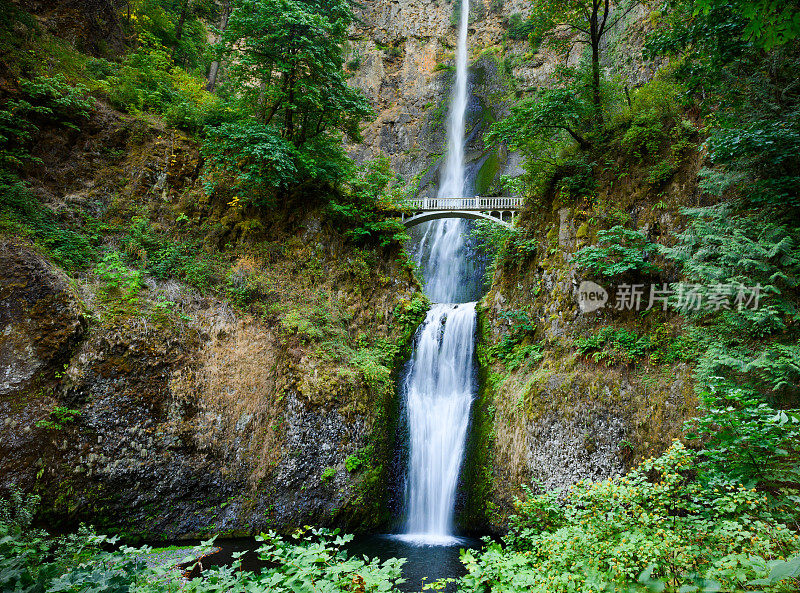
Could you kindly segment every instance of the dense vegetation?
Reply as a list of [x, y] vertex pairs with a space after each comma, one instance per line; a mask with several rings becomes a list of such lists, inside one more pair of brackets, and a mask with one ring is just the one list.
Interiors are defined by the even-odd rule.
[[[684, 328], [665, 350], [657, 332], [642, 335], [631, 329], [635, 315], [574, 340], [575, 350], [590, 361], [611, 366], [681, 360], [695, 360], [700, 416], [685, 426], [690, 451], [677, 442], [662, 458], [647, 461], [626, 477], [595, 484], [579, 484], [565, 494], [527, 492], [503, 544], [492, 543], [482, 552], [464, 557], [471, 574], [460, 581], [464, 590], [542, 591], [635, 590], [699, 591], [796, 590], [799, 561], [783, 562], [797, 552], [800, 450], [798, 446], [800, 366], [798, 318], [800, 258], [798, 129], [798, 7], [734, 0], [695, 2], [671, 0], [650, 16], [654, 25], [644, 45], [649, 58], [668, 56], [671, 63], [652, 81], [632, 91], [613, 78], [598, 79], [593, 51], [578, 66], [557, 70], [548, 87], [513, 105], [510, 118], [495, 124], [487, 140], [508, 142], [529, 156], [525, 185], [532, 211], [545, 213], [554, 205], [580, 204], [592, 212], [596, 244], [580, 248], [572, 262], [585, 277], [601, 282], [653, 284], [670, 289], [664, 327]], [[659, 194], [699, 142], [709, 152], [706, 167], [700, 170], [700, 205], [682, 210], [687, 227], [674, 244], [664, 245], [614, 205], [597, 201], [597, 185], [612, 174], [623, 178], [635, 167], [654, 196]], [[606, 20], [601, 2], [546, 2], [543, 15], [554, 14], [593, 40]], [[495, 266], [513, 267], [532, 256], [513, 247], [531, 239], [520, 230], [500, 237]], [[758, 287], [759, 306], [743, 306], [743, 287]], [[705, 306], [690, 308], [680, 298], [691, 290]], [[539, 45], [534, 22], [531, 26], [531, 43]], [[621, 15], [634, 3], [622, 3], [616, 14]]]

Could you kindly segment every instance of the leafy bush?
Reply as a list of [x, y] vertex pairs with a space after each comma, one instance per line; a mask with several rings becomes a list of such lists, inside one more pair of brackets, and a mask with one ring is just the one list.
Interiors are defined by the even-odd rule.
[[352, 473], [358, 471], [364, 467], [369, 465], [373, 451], [372, 446], [368, 446], [358, 450], [355, 454], [354, 454], [347, 457], [345, 461], [345, 466], [348, 472]]
[[645, 159], [656, 155], [662, 142], [666, 139], [667, 135], [661, 115], [654, 110], [639, 113], [635, 116], [631, 125], [625, 133], [621, 140], [621, 145], [628, 157], [637, 160]]
[[608, 364], [630, 364], [644, 359], [654, 348], [654, 344], [648, 336], [640, 336], [635, 332], [620, 328], [605, 327], [596, 333], [587, 337], [576, 339], [576, 345], [579, 352], [582, 356], [590, 355], [594, 362], [604, 362]]
[[[268, 591], [276, 593], [292, 593], [311, 591], [379, 593], [395, 591], [400, 579], [403, 560], [391, 559], [383, 561], [366, 558], [350, 558], [343, 549], [353, 538], [333, 531], [306, 528], [298, 531], [287, 541], [271, 532], [255, 539], [262, 544], [256, 553], [267, 566], [257, 573], [242, 570], [241, 558], [235, 559], [231, 566], [205, 568], [201, 576], [177, 585], [169, 568], [149, 568], [145, 560], [153, 548], [145, 547], [136, 549], [125, 546], [116, 546], [116, 539], [99, 536], [82, 527], [77, 533], [60, 538], [49, 538], [46, 533], [32, 529], [31, 524], [39, 498], [26, 497], [12, 487], [10, 500], [0, 500], [0, 589], [17, 593], [159, 593], [176, 587], [189, 593], [217, 593], [232, 591]], [[206, 542], [184, 561], [191, 565], [194, 558], [206, 552], [211, 542]]]
[[561, 176], [557, 183], [569, 197], [584, 197], [592, 195], [595, 193], [597, 182], [594, 174], [595, 162], [591, 162], [587, 156], [583, 155], [582, 156], [571, 158], [558, 165], [556, 172], [556, 176]]
[[536, 362], [543, 358], [542, 349], [542, 344], [529, 343], [535, 332], [535, 327], [528, 314], [522, 311], [506, 311], [500, 313], [500, 317], [508, 322], [510, 326], [509, 330], [503, 337], [500, 342], [492, 346], [488, 350], [489, 355], [497, 358], [503, 362], [508, 370], [514, 371], [527, 361]]
[[87, 119], [94, 110], [94, 103], [87, 95], [88, 90], [84, 85], [70, 85], [62, 73], [52, 77], [40, 76], [30, 80], [24, 79], [20, 80], [20, 96], [9, 99], [0, 109], [0, 168], [9, 172], [14, 171], [32, 159], [29, 148], [29, 144], [38, 130], [37, 124], [48, 123], [76, 129], [75, 121]]
[[95, 272], [103, 283], [101, 290], [106, 298], [116, 298], [131, 303], [137, 300], [139, 292], [142, 286], [142, 277], [140, 272], [132, 269], [125, 264], [117, 251], [109, 251], [96, 266]]
[[328, 482], [337, 474], [336, 468], [332, 467], [328, 467], [322, 472], [320, 480], [323, 484]]
[[655, 274], [661, 271], [659, 267], [651, 263], [649, 259], [658, 252], [658, 247], [647, 238], [643, 233], [623, 228], [620, 224], [606, 231], [598, 231], [598, 245], [585, 247], [577, 252], [573, 260], [576, 266], [594, 275], [609, 277], [619, 277], [632, 272], [643, 274]]
[[269, 280], [263, 271], [261, 262], [248, 257], [241, 257], [228, 273], [227, 284], [227, 292], [231, 300], [238, 306], [243, 307], [274, 294], [274, 291]]
[[203, 251], [199, 242], [183, 241], [158, 233], [151, 223], [144, 218], [134, 217], [122, 244], [127, 253], [137, 258], [146, 271], [154, 277], [160, 279], [172, 277], [184, 280], [202, 290], [208, 288], [214, 281], [217, 274], [213, 257]]
[[[798, 536], [772, 517], [766, 495], [739, 485], [709, 487], [696, 477], [695, 454], [676, 442], [663, 456], [645, 461], [629, 475], [596, 483], [581, 481], [562, 494], [564, 502], [559, 505], [552, 494], [535, 496], [517, 504], [517, 517], [511, 522], [512, 530], [502, 544], [488, 540], [483, 551], [461, 553], [468, 572], [459, 582], [461, 592], [500, 590], [510, 593], [593, 591], [620, 590], [697, 591], [697, 586], [714, 585], [712, 590], [739, 591], [765, 585], [764, 591], [790, 591], [798, 582], [782, 559], [798, 552]], [[770, 572], [783, 570], [783, 577], [770, 580]]]
[[96, 250], [92, 243], [94, 238], [86, 233], [82, 233], [63, 228], [51, 210], [39, 204], [37, 199], [15, 176], [6, 174], [0, 169], [0, 231], [6, 231], [12, 235], [28, 238], [40, 246], [59, 264], [68, 270], [84, 270], [96, 260]]
[[717, 378], [701, 394], [701, 416], [687, 423], [689, 438], [702, 439], [703, 448], [699, 453], [701, 465], [709, 475], [718, 476], [720, 480], [743, 483], [749, 487], [756, 486], [767, 486], [773, 491], [776, 486], [796, 484], [800, 481], [800, 470], [796, 463], [800, 453], [800, 410], [779, 410], [763, 401], [761, 397]]
[[275, 129], [270, 126], [254, 121], [245, 120], [225, 123], [207, 130], [208, 135], [203, 144], [202, 153], [208, 161], [208, 167], [204, 173], [205, 188], [211, 193], [226, 176], [233, 180], [232, 190], [247, 196], [248, 203], [259, 206], [274, 205], [275, 193], [273, 188], [287, 186], [297, 182], [301, 177], [301, 172], [298, 168], [298, 154], [294, 146], [280, 137]]
[[398, 216], [402, 208], [402, 201], [405, 197], [405, 188], [395, 182], [395, 175], [388, 157], [383, 156], [357, 167], [351, 174], [344, 191], [332, 198], [329, 203], [329, 210], [334, 221], [346, 228], [345, 235], [358, 244], [372, 243], [386, 246], [392, 243], [403, 243], [407, 238], [406, 230]]
[[532, 17], [525, 19], [520, 13], [514, 13], [509, 16], [506, 26], [508, 37], [513, 40], [522, 41], [527, 40], [535, 28], [535, 22]]

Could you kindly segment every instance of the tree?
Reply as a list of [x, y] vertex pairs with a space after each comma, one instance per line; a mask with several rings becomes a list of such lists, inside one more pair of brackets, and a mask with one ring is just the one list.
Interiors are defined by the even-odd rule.
[[218, 91], [230, 107], [231, 119], [207, 131], [203, 151], [212, 165], [205, 176], [209, 190], [233, 179], [231, 189], [246, 196], [248, 201], [263, 206], [271, 206], [276, 196], [286, 197], [294, 187], [306, 183], [337, 183], [347, 174], [348, 166], [342, 140], [344, 135], [354, 141], [360, 140], [360, 124], [372, 110], [361, 92], [348, 86], [344, 74], [343, 48], [348, 28], [354, 19], [348, 0], [233, 0], [231, 13], [219, 44], [220, 55], [226, 60], [226, 76]]
[[614, 9], [610, 0], [534, 0], [534, 13], [536, 17], [530, 38], [537, 38], [559, 27], [568, 27], [576, 36], [578, 42], [588, 44], [591, 49], [591, 91], [595, 122], [598, 128], [603, 122], [600, 65], [600, 46], [608, 32], [638, 4], [638, 0], [631, 0], [625, 8]]
[[282, 138], [299, 148], [317, 138], [335, 131], [342, 132], [355, 141], [360, 139], [359, 123], [372, 112], [362, 92], [347, 86], [344, 74], [343, 46], [348, 28], [355, 18], [347, 0], [238, 0], [221, 39], [228, 62], [228, 92], [243, 105], [252, 106], [253, 114], [260, 123], [276, 128]]
[[560, 132], [565, 132], [577, 142], [583, 149], [590, 148], [590, 142], [582, 135], [580, 131], [590, 112], [590, 105], [584, 98], [580, 88], [573, 84], [567, 84], [561, 88], [541, 89], [533, 96], [525, 99], [512, 106], [510, 116], [494, 125], [487, 136], [487, 141], [494, 143], [500, 141], [505, 142], [514, 148], [521, 148], [525, 144], [540, 136], [551, 136]]

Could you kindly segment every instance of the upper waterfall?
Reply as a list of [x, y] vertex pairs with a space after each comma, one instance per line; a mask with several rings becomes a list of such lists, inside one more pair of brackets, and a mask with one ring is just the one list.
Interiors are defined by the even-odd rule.
[[464, 197], [465, 193], [464, 138], [467, 102], [468, 102], [468, 40], [469, 0], [462, 0], [458, 42], [456, 54], [456, 77], [452, 95], [452, 101], [449, 115], [447, 152], [443, 176], [440, 182], [438, 193], [439, 197]]

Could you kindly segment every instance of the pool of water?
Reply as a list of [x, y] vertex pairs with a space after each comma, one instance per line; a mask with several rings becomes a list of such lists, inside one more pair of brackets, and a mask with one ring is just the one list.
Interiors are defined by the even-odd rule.
[[[358, 537], [346, 547], [350, 556], [366, 556], [383, 560], [391, 558], [403, 558], [407, 560], [403, 567], [403, 578], [407, 581], [399, 587], [401, 591], [412, 593], [421, 591], [423, 583], [429, 583], [442, 578], [456, 578], [466, 573], [459, 559], [461, 550], [480, 547], [480, 540], [464, 537], [449, 538], [433, 545], [413, 536], [374, 535]], [[230, 565], [233, 560], [233, 555], [238, 552], [246, 552], [242, 558], [242, 568], [247, 571], [258, 572], [265, 565], [254, 552], [261, 545], [252, 538], [236, 538], [234, 539], [218, 539], [214, 544], [220, 551], [203, 559], [202, 564], [204, 568], [215, 566]], [[455, 587], [452, 583], [445, 591], [455, 591]]]
[[[461, 576], [466, 572], [459, 559], [461, 550], [481, 546], [480, 540], [469, 538], [453, 538], [436, 545], [427, 544], [417, 538], [386, 535], [376, 535], [357, 539], [348, 546], [349, 552], [354, 555], [365, 555], [382, 559], [395, 558], [406, 558], [407, 562], [403, 565], [403, 578], [407, 581], [400, 586], [401, 591], [412, 592], [421, 591], [423, 583], [429, 583], [442, 578], [455, 578]], [[455, 591], [455, 585], [451, 583], [445, 591]]]

